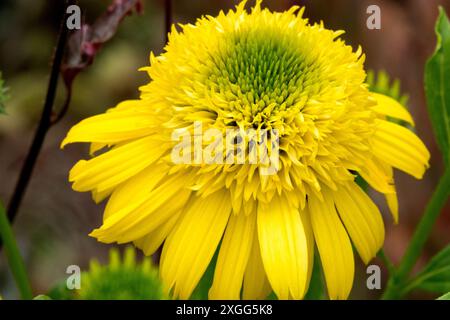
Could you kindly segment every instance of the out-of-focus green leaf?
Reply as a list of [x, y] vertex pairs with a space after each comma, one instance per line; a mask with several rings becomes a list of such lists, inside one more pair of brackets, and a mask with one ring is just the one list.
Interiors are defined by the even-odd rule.
[[321, 270], [321, 266], [320, 259], [317, 253], [314, 256], [314, 264], [308, 291], [306, 295], [305, 296], [305, 300], [320, 300], [324, 298], [324, 284], [322, 275]]
[[450, 150], [449, 146], [450, 142], [450, 23], [444, 9], [440, 8], [439, 16], [435, 28], [437, 36], [437, 44], [436, 49], [433, 55], [428, 61], [425, 68], [425, 88], [429, 113], [438, 144], [443, 154], [445, 162], [448, 164], [450, 156]]
[[8, 98], [8, 89], [9, 88], [5, 87], [4, 80], [3, 80], [1, 72], [0, 73], [0, 114], [6, 113], [5, 112], [5, 102]]
[[33, 300], [52, 300], [49, 296], [45, 295], [41, 295], [43, 294], [39, 295], [33, 298]]
[[430, 261], [425, 267], [411, 282], [410, 286], [407, 286], [409, 290], [416, 288], [438, 293], [445, 293], [450, 291], [450, 245], [446, 247], [430, 260]]
[[450, 292], [447, 293], [443, 295], [436, 299], [439, 300], [450, 300]]
[[359, 186], [366, 192], [368, 191], [368, 187], [369, 187], [368, 183], [358, 174], [355, 179], [355, 181], [358, 185]]
[[22, 297], [24, 299], [31, 300], [33, 296], [25, 266], [23, 261], [21, 255], [5, 210], [1, 201], [0, 202], [0, 238], [4, 244], [5, 252], [10, 268]]
[[67, 288], [66, 280], [62, 280], [64, 281], [61, 281], [56, 285], [48, 292], [47, 291], [47, 296], [52, 300], [73, 300], [77, 299], [78, 295], [77, 294], [77, 290], [71, 290]]
[[191, 299], [196, 300], [208, 300], [208, 296], [209, 290], [212, 285], [214, 274], [216, 264], [218, 255], [218, 251], [217, 249], [208, 267], [191, 296]]

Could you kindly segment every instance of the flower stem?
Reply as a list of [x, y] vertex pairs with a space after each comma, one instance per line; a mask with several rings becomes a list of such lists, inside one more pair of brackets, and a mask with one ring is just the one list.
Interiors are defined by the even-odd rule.
[[170, 33], [172, 22], [172, 0], [166, 0], [164, 1], [165, 19], [165, 39], [166, 45], [168, 42], [168, 34]]
[[32, 299], [32, 293], [28, 278], [26, 272], [24, 264], [22, 259], [10, 225], [8, 220], [4, 209], [2, 204], [0, 202], [0, 238], [2, 239], [5, 246], [5, 252], [8, 259], [9, 264], [15, 280], [19, 289], [22, 299]]
[[405, 277], [411, 271], [420, 255], [428, 237], [432, 230], [434, 224], [438, 217], [450, 194], [450, 170], [447, 169], [441, 179], [426, 209], [425, 213], [418, 226], [414, 234], [409, 246], [399, 267], [398, 272], [399, 277]]
[[61, 64], [67, 39], [68, 30], [66, 26], [66, 20], [68, 16], [65, 9], [75, 1], [65, 1], [64, 12], [63, 11], [60, 27], [57, 44], [53, 59], [46, 97], [39, 124], [26, 158], [21, 170], [17, 183], [8, 207], [8, 217], [10, 222], [13, 222], [17, 213], [28, 185], [36, 162], [48, 131], [52, 124], [51, 120], [53, 108], [57, 87]]
[[395, 271], [395, 267], [389, 258], [385, 253], [383, 249], [381, 249], [378, 254], [378, 256], [383, 262], [389, 273], [389, 274], [393, 274]]
[[433, 195], [426, 208], [425, 212], [416, 229], [404, 256], [398, 268], [388, 281], [388, 285], [382, 297], [384, 299], [399, 299], [404, 292], [403, 287], [408, 276], [421, 254], [423, 248], [442, 209], [446, 203], [450, 194], [450, 169], [447, 168], [444, 174], [441, 178], [437, 187]]

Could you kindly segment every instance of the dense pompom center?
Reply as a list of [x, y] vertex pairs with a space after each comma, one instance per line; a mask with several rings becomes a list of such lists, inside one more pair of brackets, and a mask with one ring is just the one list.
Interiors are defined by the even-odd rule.
[[211, 88], [227, 95], [231, 113], [227, 125], [235, 125], [241, 122], [244, 127], [250, 126], [254, 128], [272, 128], [273, 119], [279, 112], [290, 108], [301, 96], [306, 96], [309, 90], [308, 82], [314, 81], [318, 74], [317, 66], [311, 59], [307, 59], [306, 55], [296, 46], [291, 34], [281, 37], [267, 29], [261, 28], [235, 34], [229, 41], [225, 55], [211, 57], [215, 64], [210, 70], [206, 83]]
[[[360, 49], [355, 51], [339, 38], [342, 32], [325, 29], [322, 24], [311, 25], [294, 8], [285, 13], [272, 13], [257, 7], [249, 14], [241, 7], [235, 12], [199, 19], [195, 25], [185, 25], [180, 32], [173, 29], [165, 52], [160, 56], [151, 58], [151, 66], [148, 71], [153, 81], [142, 89], [142, 97], [165, 109], [167, 136], [171, 136], [173, 130], [184, 130], [196, 137], [195, 123], [201, 122], [203, 131], [211, 128], [221, 131], [225, 142], [227, 129], [255, 130], [258, 141], [266, 144], [267, 154], [271, 156], [277, 152], [276, 173], [264, 178], [260, 170], [268, 164], [248, 162], [249, 157], [238, 163], [228, 163], [226, 159], [229, 153], [214, 149], [214, 158], [223, 157], [222, 163], [203, 163], [201, 157], [185, 166], [198, 169], [197, 184], [201, 192], [214, 177], [221, 177], [213, 184], [219, 188], [225, 186], [238, 195], [241, 190], [233, 191], [234, 186], [246, 189], [246, 199], [252, 195], [256, 198], [270, 199], [276, 190], [292, 191], [298, 189], [297, 195], [303, 202], [309, 192], [319, 192], [323, 184], [335, 189], [337, 183], [354, 179], [349, 170], [356, 170], [364, 164], [368, 145], [368, 140], [373, 133], [373, 116], [369, 107], [374, 104], [365, 85], [364, 58]], [[273, 148], [274, 139], [260, 139], [262, 131], [269, 132], [276, 131], [277, 148]], [[253, 152], [253, 145], [249, 143], [235, 152]], [[195, 145], [195, 140], [191, 139], [182, 143]], [[250, 182], [249, 186], [241, 185], [246, 178]], [[210, 141], [203, 140], [197, 144], [207, 145]], [[237, 134], [232, 140], [239, 143], [240, 138]], [[194, 153], [188, 160], [196, 158]]]

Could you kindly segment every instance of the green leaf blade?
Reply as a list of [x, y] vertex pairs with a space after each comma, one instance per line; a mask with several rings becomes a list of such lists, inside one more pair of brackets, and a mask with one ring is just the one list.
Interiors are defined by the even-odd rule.
[[439, 300], [450, 300], [450, 292], [447, 293], [442, 296], [436, 299]]
[[[314, 254], [314, 260], [313, 269], [309, 286], [309, 288], [306, 294], [304, 299], [307, 300], [320, 300], [324, 299], [325, 295], [324, 284], [323, 277], [321, 271], [321, 263], [318, 254]], [[316, 252], [318, 252], [317, 249]]]
[[9, 263], [10, 269], [16, 281], [19, 290], [23, 299], [31, 300], [33, 296], [25, 266], [24, 264], [11, 227], [5, 210], [0, 200], [0, 239], [3, 240], [6, 256]]
[[450, 245], [447, 245], [444, 249], [434, 256], [430, 261], [424, 268], [415, 278], [411, 283], [408, 289], [419, 288], [428, 291], [439, 293], [443, 294], [450, 291]]
[[437, 44], [436, 49], [432, 57], [427, 61], [425, 69], [425, 89], [429, 114], [431, 119], [437, 142], [444, 156], [445, 163], [448, 164], [450, 157], [450, 65], [450, 22], [443, 8], [440, 8], [439, 16], [436, 25]]

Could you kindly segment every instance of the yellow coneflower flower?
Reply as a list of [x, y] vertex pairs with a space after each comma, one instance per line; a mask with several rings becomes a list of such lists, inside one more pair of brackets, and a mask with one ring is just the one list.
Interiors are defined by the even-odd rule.
[[[71, 129], [61, 146], [75, 142], [91, 142], [92, 159], [79, 161], [71, 170], [69, 178], [75, 191], [91, 191], [96, 202], [108, 198], [102, 226], [92, 232], [92, 236], [105, 243], [133, 243], [150, 256], [164, 243], [160, 265], [160, 275], [167, 289], [177, 298], [188, 299], [218, 249], [218, 255], [213, 282], [208, 296], [213, 299], [261, 299], [273, 290], [279, 299], [302, 299], [309, 286], [315, 243], [321, 260], [329, 297], [333, 299], [347, 299], [352, 287], [354, 272], [353, 244], [364, 263], [368, 263], [384, 243], [384, 226], [380, 212], [368, 196], [354, 181], [358, 173], [376, 190], [385, 195], [395, 221], [399, 220], [393, 167], [420, 179], [428, 165], [429, 153], [419, 138], [409, 130], [386, 119], [397, 118], [414, 125], [410, 113], [393, 99], [369, 91], [365, 83], [364, 56], [360, 48], [355, 52], [338, 37], [344, 32], [327, 30], [322, 24], [309, 24], [297, 6], [281, 13], [260, 8], [260, 1], [247, 13], [244, 1], [226, 14], [221, 11], [217, 17], [205, 16], [193, 24], [182, 25], [180, 31], [173, 27], [164, 54], [150, 57], [151, 66], [145, 68], [152, 81], [141, 87], [141, 99], [122, 102], [105, 113], [84, 120]], [[267, 157], [279, 153], [275, 172], [267, 174], [267, 162], [230, 162], [221, 148], [227, 129], [255, 130], [257, 137], [264, 130], [277, 130], [277, 145], [270, 135]], [[199, 122], [203, 131], [213, 129], [224, 136], [200, 140], [195, 130]], [[174, 162], [173, 151], [183, 145], [195, 148], [180, 151], [190, 162]], [[244, 145], [250, 152], [257, 147], [244, 140]], [[232, 140], [235, 145], [243, 141], [235, 134]], [[209, 153], [213, 161], [201, 159]], [[237, 147], [235, 156], [245, 151]]]

